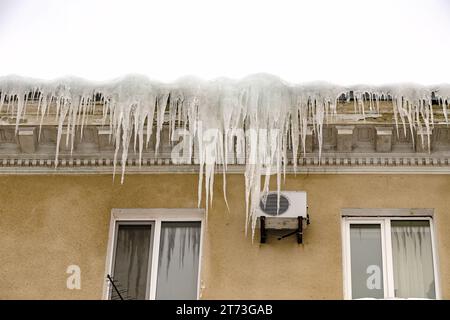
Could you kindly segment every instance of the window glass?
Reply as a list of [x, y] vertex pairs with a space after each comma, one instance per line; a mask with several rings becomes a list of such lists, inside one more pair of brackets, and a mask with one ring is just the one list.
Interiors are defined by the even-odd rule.
[[201, 222], [162, 222], [161, 227], [161, 232], [158, 267], [156, 295], [156, 299], [197, 299], [198, 275], [201, 226]]
[[[114, 282], [124, 299], [146, 299], [148, 296], [148, 286], [151, 251], [152, 229], [153, 225], [149, 224], [119, 224], [117, 232], [116, 245], [114, 261], [113, 276]], [[110, 299], [119, 299], [118, 293], [111, 287]]]
[[393, 220], [391, 223], [391, 230], [393, 262], [395, 296], [405, 298], [436, 298], [433, 265], [433, 259], [431, 233], [429, 221], [423, 221]]
[[350, 224], [351, 269], [352, 299], [365, 298], [384, 298], [383, 277], [382, 243], [381, 241], [381, 224]]

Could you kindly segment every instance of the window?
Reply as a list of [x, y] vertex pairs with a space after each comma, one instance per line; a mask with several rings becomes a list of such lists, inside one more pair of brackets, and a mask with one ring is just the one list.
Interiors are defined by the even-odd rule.
[[408, 217], [395, 216], [391, 217], [345, 217], [343, 221], [345, 297], [349, 299], [374, 298], [414, 298], [437, 299], [439, 295], [436, 267], [436, 260], [432, 221], [431, 217]]
[[114, 285], [109, 281], [105, 281], [104, 294], [105, 299], [161, 299], [198, 299], [201, 244], [203, 211], [199, 209], [114, 209], [112, 214], [106, 268], [106, 274], [112, 277]]

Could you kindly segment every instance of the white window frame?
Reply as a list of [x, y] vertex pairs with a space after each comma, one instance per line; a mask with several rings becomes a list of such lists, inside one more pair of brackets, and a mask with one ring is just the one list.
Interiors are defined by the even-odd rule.
[[155, 300], [156, 294], [156, 288], [158, 269], [160, 239], [161, 233], [161, 223], [174, 221], [185, 222], [197, 221], [201, 223], [199, 251], [199, 265], [197, 278], [198, 282], [197, 287], [197, 300], [200, 296], [201, 282], [201, 275], [203, 244], [205, 216], [204, 210], [194, 208], [184, 209], [151, 208], [153, 209], [112, 209], [111, 216], [105, 269], [103, 291], [103, 299], [108, 300], [110, 293], [110, 284], [106, 277], [108, 273], [111, 274], [113, 266], [114, 250], [115, 241], [117, 229], [117, 224], [121, 222], [154, 222], [154, 231], [153, 246], [151, 252], [151, 267], [149, 283], [149, 300]]
[[[342, 235], [344, 286], [344, 299], [352, 299], [351, 269], [350, 232], [350, 224], [380, 224], [381, 228], [382, 253], [383, 267], [383, 277], [384, 299], [395, 299], [394, 286], [393, 257], [392, 253], [391, 230], [391, 220], [412, 220], [429, 221], [430, 227], [432, 248], [433, 266], [434, 275], [436, 300], [442, 299], [441, 298], [438, 264], [437, 245], [433, 220], [432, 216], [425, 216], [411, 215], [405, 216], [396, 214], [389, 216], [388, 213], [381, 216], [375, 216], [370, 214], [367, 216], [342, 216]], [[363, 215], [364, 209], [359, 209]]]

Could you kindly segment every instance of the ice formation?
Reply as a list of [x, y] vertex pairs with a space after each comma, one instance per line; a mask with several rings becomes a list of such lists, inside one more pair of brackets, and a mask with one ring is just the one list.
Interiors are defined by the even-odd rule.
[[[121, 164], [123, 182], [131, 140], [141, 162], [143, 149], [149, 144], [152, 135], [156, 135], [156, 152], [160, 144], [161, 131], [165, 122], [169, 123], [170, 137], [174, 136], [176, 130], [183, 129], [189, 152], [187, 159], [191, 159], [194, 145], [198, 146], [199, 175], [198, 202], [200, 207], [203, 188], [206, 196], [206, 211], [212, 202], [215, 171], [219, 165], [223, 168], [224, 193], [226, 202], [226, 176], [229, 151], [235, 148], [238, 158], [245, 159], [245, 192], [247, 225], [251, 225], [253, 234], [256, 222], [255, 212], [260, 200], [260, 196], [268, 191], [270, 175], [276, 174], [278, 191], [287, 163], [287, 149], [292, 148], [294, 169], [296, 168], [298, 151], [304, 148], [308, 128], [312, 129], [318, 138], [320, 158], [322, 147], [322, 129], [324, 122], [331, 121], [337, 113], [337, 99], [344, 97], [348, 100], [353, 97], [355, 113], [378, 112], [380, 100], [391, 100], [397, 131], [400, 123], [404, 130], [416, 130], [421, 133], [422, 142], [430, 137], [430, 131], [434, 123], [432, 98], [436, 99], [448, 124], [447, 108], [450, 102], [450, 86], [444, 85], [426, 87], [412, 84], [373, 87], [367, 86], [343, 87], [325, 83], [313, 83], [301, 85], [289, 84], [274, 76], [259, 73], [240, 80], [222, 79], [204, 81], [194, 78], [184, 78], [170, 84], [151, 81], [146, 77], [134, 75], [109, 82], [96, 83], [74, 78], [45, 81], [11, 76], [0, 78], [0, 114], [6, 106], [6, 112], [16, 117], [16, 132], [30, 100], [38, 104], [38, 113], [42, 121], [52, 107], [55, 111], [58, 123], [55, 165], [58, 164], [59, 143], [65, 143], [73, 148], [75, 133], [78, 127], [82, 134], [89, 115], [97, 108], [102, 108], [103, 122], [111, 128], [111, 138], [115, 146], [114, 173], [117, 164]], [[67, 129], [65, 142], [60, 140]]]

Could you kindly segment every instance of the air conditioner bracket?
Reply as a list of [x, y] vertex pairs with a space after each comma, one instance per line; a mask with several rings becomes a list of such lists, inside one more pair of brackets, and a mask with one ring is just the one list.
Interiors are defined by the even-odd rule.
[[[298, 244], [302, 244], [303, 242], [303, 221], [304, 217], [299, 216], [297, 217], [298, 221], [297, 229], [282, 236], [277, 239], [280, 240], [293, 235], [296, 235], [297, 240]], [[266, 220], [265, 222], [266, 217], [262, 216], [260, 218], [260, 243], [266, 243], [267, 239], [267, 233], [268, 229], [266, 227]], [[309, 215], [306, 219], [307, 224], [309, 224]]]

